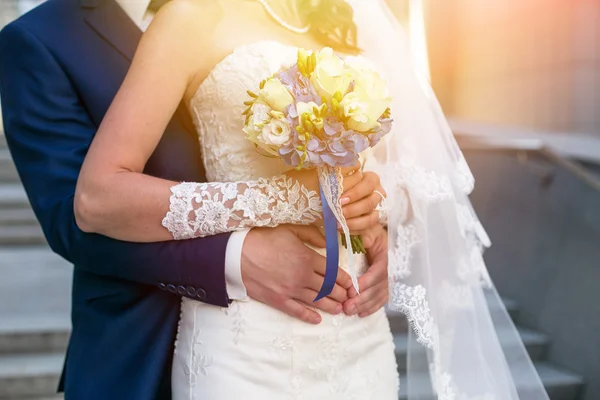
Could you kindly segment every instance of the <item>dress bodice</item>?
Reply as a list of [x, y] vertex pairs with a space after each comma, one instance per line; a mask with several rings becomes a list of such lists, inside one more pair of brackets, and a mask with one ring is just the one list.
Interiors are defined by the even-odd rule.
[[242, 130], [246, 118], [242, 114], [246, 107], [243, 103], [249, 99], [247, 91], [258, 91], [260, 82], [285, 66], [291, 66], [297, 60], [297, 48], [274, 41], [264, 40], [238, 47], [214, 67], [207, 77], [201, 84], [191, 101], [190, 108], [199, 137], [208, 181], [212, 182], [243, 181], [278, 175], [289, 169], [282, 161], [259, 154], [256, 150], [254, 144], [245, 138], [245, 134]]

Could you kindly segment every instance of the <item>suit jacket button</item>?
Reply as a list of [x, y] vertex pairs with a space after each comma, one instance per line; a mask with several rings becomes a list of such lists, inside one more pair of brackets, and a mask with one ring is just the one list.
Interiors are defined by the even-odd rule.
[[163, 283], [159, 283], [158, 286], [159, 289], [163, 290], [167, 290], [166, 285]]
[[167, 286], [168, 291], [175, 294], [177, 293], [177, 289], [174, 285], [170, 284], [168, 285]]
[[197, 298], [203, 300], [207, 298], [207, 294], [206, 291], [200, 288], [198, 290], [197, 288], [196, 296]]
[[187, 295], [191, 297], [195, 297], [196, 295], [196, 291], [194, 287], [188, 286], [187, 289]]
[[179, 295], [185, 295], [187, 292], [186, 288], [183, 286], [178, 286], [177, 289]]

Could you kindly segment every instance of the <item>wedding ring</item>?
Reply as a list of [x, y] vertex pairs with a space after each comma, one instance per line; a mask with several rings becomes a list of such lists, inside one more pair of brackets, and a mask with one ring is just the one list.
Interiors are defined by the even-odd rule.
[[388, 217], [387, 212], [388, 211], [387, 204], [387, 200], [386, 198], [381, 191], [375, 189], [374, 193], [378, 194], [381, 198], [381, 200], [377, 205], [374, 210], [378, 212], [378, 222], [383, 225], [387, 224]]
[[386, 198], [381, 191], [377, 190], [374, 190], [374, 193], [378, 194], [381, 198], [381, 200], [377, 205], [375, 209], [376, 211], [380, 211], [387, 210], [387, 205]]

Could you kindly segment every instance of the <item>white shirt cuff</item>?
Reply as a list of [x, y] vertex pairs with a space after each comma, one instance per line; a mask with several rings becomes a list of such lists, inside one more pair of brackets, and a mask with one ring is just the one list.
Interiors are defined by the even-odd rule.
[[225, 264], [225, 276], [227, 293], [230, 300], [246, 300], [248, 298], [246, 289], [242, 279], [241, 266], [242, 251], [245, 238], [250, 230], [249, 229], [241, 231], [233, 232], [230, 237], [226, 247]]

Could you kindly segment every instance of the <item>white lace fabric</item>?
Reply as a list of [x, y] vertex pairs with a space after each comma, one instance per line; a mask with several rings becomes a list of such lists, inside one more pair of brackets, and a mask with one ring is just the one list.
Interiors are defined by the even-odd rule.
[[179, 240], [209, 236], [239, 230], [250, 227], [274, 227], [284, 224], [312, 224], [321, 218], [322, 209], [319, 193], [309, 190], [294, 179], [284, 176], [278, 176], [268, 179], [260, 178], [255, 181], [224, 183], [182, 183], [171, 188], [170, 209], [161, 224], [170, 231], [174, 239]]

